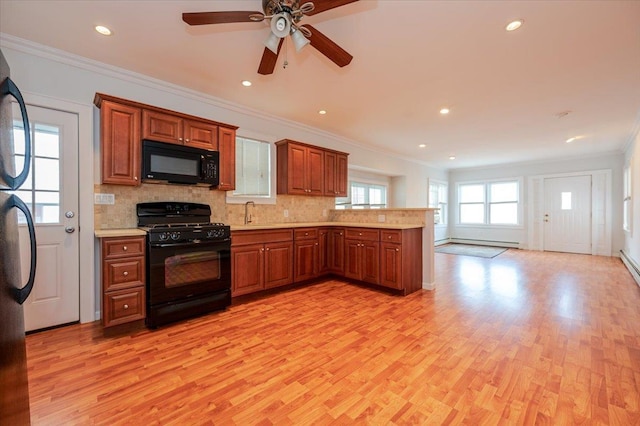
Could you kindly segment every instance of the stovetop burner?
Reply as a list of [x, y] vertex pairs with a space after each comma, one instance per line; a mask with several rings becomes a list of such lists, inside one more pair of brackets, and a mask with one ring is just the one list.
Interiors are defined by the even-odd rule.
[[180, 202], [155, 202], [151, 203], [137, 203], [138, 228], [147, 231], [150, 244], [163, 243], [179, 243], [190, 242], [195, 243], [226, 240], [230, 238], [230, 227], [221, 223], [210, 223], [211, 207], [203, 204]]

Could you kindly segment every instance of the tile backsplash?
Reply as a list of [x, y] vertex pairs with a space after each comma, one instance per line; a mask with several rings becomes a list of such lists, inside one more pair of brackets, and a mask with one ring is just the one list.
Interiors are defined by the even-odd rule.
[[[144, 183], [137, 187], [133, 187], [117, 185], [94, 185], [94, 193], [114, 194], [115, 205], [94, 205], [94, 211], [95, 229], [135, 228], [137, 226], [136, 203], [163, 201], [179, 201], [201, 203], [210, 205], [212, 210], [211, 221], [224, 223], [232, 225], [240, 225], [244, 223], [244, 204], [226, 204], [226, 193], [222, 191], [210, 190], [205, 187], [185, 186]], [[330, 210], [334, 208], [335, 200], [331, 197], [319, 197], [278, 195], [276, 204], [257, 204], [248, 208], [252, 218], [252, 223], [257, 224], [295, 222], [310, 222], [327, 221]]]

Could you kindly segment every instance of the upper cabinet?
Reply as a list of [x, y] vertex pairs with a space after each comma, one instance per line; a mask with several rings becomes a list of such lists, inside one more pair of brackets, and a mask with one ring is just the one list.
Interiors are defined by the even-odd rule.
[[141, 109], [115, 102], [104, 100], [101, 106], [101, 121], [100, 125], [102, 142], [101, 147], [102, 168], [101, 169], [102, 183], [136, 186], [140, 184], [141, 156], [141, 142], [140, 135]]
[[209, 122], [185, 118], [181, 115], [169, 114], [153, 110], [143, 109], [142, 114], [142, 139], [148, 139], [163, 142], [183, 145], [212, 150], [218, 150], [218, 126]]
[[156, 141], [183, 145], [220, 152], [220, 184], [216, 189], [225, 190], [235, 190], [235, 135], [237, 127], [119, 98], [97, 93], [93, 102], [100, 110], [102, 184], [139, 185], [140, 179], [142, 139], [148, 139]]
[[235, 129], [220, 127], [218, 141], [219, 139], [220, 164], [218, 189], [227, 191], [235, 189], [236, 165], [236, 133]]
[[[339, 196], [346, 196], [347, 178], [347, 154], [289, 140], [276, 141], [277, 153], [277, 194], [302, 195]], [[344, 195], [340, 192], [338, 188], [344, 188]]]

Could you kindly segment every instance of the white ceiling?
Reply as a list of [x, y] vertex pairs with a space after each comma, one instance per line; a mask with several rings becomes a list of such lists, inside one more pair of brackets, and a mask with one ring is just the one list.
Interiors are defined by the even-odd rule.
[[[458, 168], [588, 155], [623, 150], [637, 127], [640, 110], [640, 1], [477, 1], [363, 0], [303, 19], [302, 23], [311, 24], [354, 56], [352, 64], [340, 69], [310, 46], [297, 54], [289, 42], [287, 69], [282, 69], [283, 51], [272, 76], [258, 75], [257, 69], [269, 30], [266, 23], [241, 23], [190, 27], [181, 20], [181, 12], [244, 10], [261, 11], [261, 0], [223, 1], [110, 1], [0, 0], [0, 32], [5, 33], [146, 75], [328, 131], [355, 142], [443, 168]], [[503, 27], [514, 18], [524, 18], [523, 28], [509, 34]], [[110, 37], [99, 36], [92, 28], [98, 24], [109, 26], [115, 33]], [[452, 109], [448, 116], [441, 116], [438, 111], [445, 105]], [[240, 85], [244, 78], [254, 82], [249, 89]], [[577, 136], [581, 138], [569, 144], [564, 140]], [[318, 115], [320, 108], [329, 111], [325, 116]], [[558, 119], [562, 111], [572, 112]]]

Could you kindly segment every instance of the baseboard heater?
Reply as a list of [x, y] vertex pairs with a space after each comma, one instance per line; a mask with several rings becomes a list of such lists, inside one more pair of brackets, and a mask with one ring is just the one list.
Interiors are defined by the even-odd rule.
[[626, 254], [624, 250], [620, 250], [621, 258], [624, 264], [627, 268], [638, 285], [640, 286], [640, 267], [636, 264], [634, 260]]
[[499, 247], [516, 248], [520, 248], [520, 244], [518, 242], [500, 241], [474, 239], [450, 238], [450, 242], [453, 243], [468, 244], [490, 246]]

